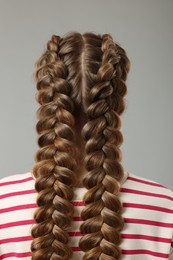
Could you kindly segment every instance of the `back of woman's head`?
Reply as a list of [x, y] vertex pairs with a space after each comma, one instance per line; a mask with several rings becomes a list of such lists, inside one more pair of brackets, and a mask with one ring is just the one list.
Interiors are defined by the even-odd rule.
[[110, 34], [99, 35], [89, 32], [82, 34], [75, 32], [70, 32], [63, 37], [53, 35], [51, 39], [47, 44], [47, 48], [35, 64], [35, 79], [38, 91], [37, 100], [40, 106], [37, 112], [38, 121], [35, 129], [39, 135], [38, 140], [39, 149], [35, 157], [36, 161], [32, 172], [35, 179], [35, 188], [37, 192], [37, 206], [34, 216], [35, 223], [31, 231], [33, 239], [31, 245], [32, 259], [71, 259], [73, 251], [69, 245], [70, 237], [68, 232], [71, 224], [74, 208], [72, 201], [74, 193], [73, 187], [76, 185], [78, 177], [75, 171], [80, 153], [77, 143], [78, 135], [75, 130], [80, 120], [84, 123], [80, 129], [85, 151], [84, 162], [86, 173], [83, 179], [83, 185], [87, 190], [83, 197], [84, 207], [81, 213], [82, 222], [80, 230], [82, 236], [79, 242], [79, 247], [84, 253], [83, 259], [88, 260], [96, 259], [107, 260], [119, 259], [121, 255], [121, 233], [124, 223], [122, 215], [122, 203], [119, 198], [120, 182], [125, 174], [121, 163], [122, 157], [120, 146], [123, 141], [123, 136], [120, 130], [121, 126], [120, 116], [126, 107], [124, 97], [127, 92], [126, 80], [130, 67], [130, 62], [125, 51], [118, 43], [114, 42]]

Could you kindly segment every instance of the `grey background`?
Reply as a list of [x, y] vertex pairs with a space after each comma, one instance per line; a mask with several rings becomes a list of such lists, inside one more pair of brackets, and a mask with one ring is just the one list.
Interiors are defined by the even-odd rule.
[[159, 182], [172, 190], [173, 184], [172, 164], [173, 160], [173, 121], [172, 117], [173, 105], [173, 89], [172, 85], [173, 79], [173, 1], [169, 0], [97, 0], [89, 0], [85, 1], [77, 0], [70, 1], [64, 0], [29, 0], [0, 0], [0, 69], [1, 73], [0, 82], [0, 177], [31, 171], [34, 161], [34, 156], [38, 148], [37, 143], [37, 135], [35, 130], [36, 118], [35, 114], [38, 107], [35, 97], [36, 89], [33, 78], [34, 62], [41, 54], [52, 34], [62, 35], [71, 30], [80, 32], [91, 31], [97, 33], [111, 33], [116, 41], [126, 50], [131, 62], [131, 70], [127, 81], [128, 89], [126, 110], [122, 116], [122, 130], [124, 137], [122, 148], [123, 158], [122, 162], [126, 170], [145, 178]]

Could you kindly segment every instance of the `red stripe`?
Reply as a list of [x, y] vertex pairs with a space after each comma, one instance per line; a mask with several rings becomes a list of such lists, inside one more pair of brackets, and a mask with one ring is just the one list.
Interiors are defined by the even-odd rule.
[[79, 216], [75, 216], [77, 217], [72, 217], [72, 220], [75, 221], [82, 221], [82, 218]]
[[77, 206], [84, 206], [84, 202], [82, 201], [72, 201], [72, 203], [71, 201], [72, 205]]
[[170, 200], [173, 201], [173, 197], [161, 194], [151, 193], [152, 192], [147, 192], [136, 190], [125, 188], [121, 188], [121, 192], [131, 193], [144, 195], [149, 196], [157, 197], [161, 198], [165, 198]]
[[[140, 219], [128, 218], [124, 218], [124, 221], [127, 223], [142, 224], [147, 225], [158, 226], [170, 228], [173, 228], [173, 223], [160, 222], [156, 221], [148, 220]], [[75, 216], [77, 217], [73, 217], [72, 220], [75, 221], [82, 221], [82, 218], [79, 216]]]
[[0, 209], [0, 213], [5, 213], [17, 210], [21, 210], [26, 209], [36, 208], [37, 206], [37, 204], [35, 203], [31, 204], [27, 204], [15, 206], [6, 208]]
[[158, 237], [154, 236], [145, 235], [135, 234], [122, 234], [122, 237], [126, 239], [139, 239], [148, 240], [160, 242], [166, 243], [170, 243], [171, 241], [171, 239]]
[[171, 213], [173, 213], [173, 210], [171, 209], [166, 208], [157, 206], [149, 205], [145, 204], [129, 203], [123, 203], [124, 208], [125, 207], [138, 208], [153, 210], [164, 212]]
[[71, 247], [73, 251], [81, 251], [80, 247]]
[[27, 178], [19, 180], [11, 181], [0, 183], [0, 186], [4, 186], [9, 185], [21, 183], [33, 180], [33, 178], [31, 177], [27, 177]]
[[[171, 239], [164, 238], [152, 236], [145, 235], [135, 234], [122, 234], [121, 237], [127, 239], [138, 239], [147, 240], [161, 242], [166, 243], [170, 243], [171, 241]], [[69, 232], [67, 233], [71, 236], [82, 236], [81, 232]]]
[[[173, 210], [161, 207], [149, 205], [140, 204], [130, 203], [123, 203], [123, 206], [126, 207], [138, 208], [154, 210], [160, 211], [162, 212], [173, 213]], [[15, 206], [2, 209], [0, 209], [0, 213], [6, 213], [11, 211], [27, 209], [36, 208], [37, 206], [37, 204], [35, 203], [31, 204], [27, 204]], [[76, 221], [80, 221], [82, 220], [80, 216], [79, 217], [77, 216], [78, 217], [73, 217], [73, 220]], [[163, 224], [165, 223], [161, 224], [161, 225], [169, 227], [169, 225], [172, 225], [172, 224], [167, 223]], [[160, 223], [158, 222], [150, 222], [153, 223]], [[144, 224], [145, 220], [142, 220]], [[171, 227], [173, 226], [170, 226]]]
[[[121, 234], [122, 238], [129, 239], [142, 239], [160, 242], [169, 243], [171, 242], [171, 239], [164, 238], [153, 236], [146, 235], [134, 234]], [[16, 242], [20, 242], [32, 240], [32, 236], [25, 236], [21, 237], [18, 237], [8, 238], [0, 240], [0, 244], [11, 243]], [[67, 233], [71, 236], [81, 236], [81, 232], [69, 232]]]
[[167, 189], [168, 188], [160, 184], [151, 182], [152, 181], [148, 181], [142, 180], [134, 177], [130, 177], [129, 175], [128, 179], [134, 181], [146, 184], [153, 186], [155, 186], [162, 187]]
[[16, 253], [18, 252], [9, 252], [11, 253], [2, 254], [0, 257], [1, 260], [6, 258], [13, 257], [19, 258], [28, 257], [32, 255], [32, 253], [30, 252]]
[[159, 222], [150, 220], [138, 219], [128, 218], [124, 218], [124, 221], [127, 223], [129, 223], [142, 224], [147, 225], [158, 226], [170, 228], [173, 228], [173, 223]]
[[122, 250], [122, 254], [127, 255], [143, 254], [150, 255], [158, 257], [160, 257], [168, 259], [169, 255], [167, 254], [154, 252], [150, 250], [140, 249], [138, 250]]
[[81, 236], [82, 235], [81, 232], [69, 232], [67, 233], [71, 236]]
[[[170, 228], [173, 228], [173, 223], [159, 222], [150, 220], [138, 219], [128, 218], [124, 218], [124, 221], [127, 223], [140, 224], [147, 225], [158, 226]], [[26, 225], [34, 224], [35, 223], [33, 219], [29, 220], [26, 220], [13, 222], [7, 223], [0, 225], [0, 229], [12, 227]], [[82, 218], [77, 216], [72, 218], [74, 222], [75, 221], [82, 221]]]
[[10, 243], [17, 242], [22, 242], [30, 240], [32, 240], [32, 237], [30, 236], [25, 236], [21, 237], [18, 237], [8, 238], [0, 240], [0, 244]]
[[[149, 205], [145, 204], [129, 203], [123, 203], [123, 207], [138, 208], [153, 210], [164, 212], [171, 213], [173, 213], [173, 210], [171, 209], [166, 208], [157, 206]], [[71, 203], [75, 206], [84, 206], [84, 205], [83, 201], [76, 201]]]
[[171, 247], [173, 247], [173, 240], [171, 243]]
[[[167, 254], [154, 252], [149, 250], [122, 250], [122, 254], [127, 255], [143, 254], [152, 255], [158, 257], [167, 258], [170, 256]], [[1, 259], [3, 259], [11, 257], [21, 258], [22, 257], [28, 257], [32, 255], [32, 253], [30, 252], [26, 252], [22, 253], [12, 252], [13, 253], [9, 253], [1, 255]], [[80, 247], [72, 247], [72, 250], [75, 251], [81, 251]]]
[[[171, 239], [164, 238], [153, 236], [146, 235], [134, 234], [122, 234], [121, 237], [127, 239], [137, 239], [148, 240], [160, 242], [166, 243], [170, 243], [171, 241]], [[67, 233], [71, 236], [82, 236], [81, 232], [69, 232]]]
[[21, 221], [17, 221], [3, 224], [0, 225], [0, 229], [12, 227], [25, 225], [34, 224], [35, 223], [34, 220], [25, 220]]
[[2, 199], [13, 196], [22, 195], [31, 194], [35, 193], [35, 191], [33, 188], [32, 190], [28, 190], [13, 192], [1, 195], [0, 198], [1, 199]]

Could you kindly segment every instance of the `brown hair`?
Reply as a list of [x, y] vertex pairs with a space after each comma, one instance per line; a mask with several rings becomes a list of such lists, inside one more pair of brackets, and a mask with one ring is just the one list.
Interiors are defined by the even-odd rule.
[[36, 61], [34, 74], [37, 88], [37, 100], [40, 105], [37, 111], [38, 121], [36, 125], [36, 129], [39, 136], [38, 141], [39, 149], [36, 154], [32, 173], [35, 178], [35, 188], [37, 192], [37, 207], [34, 213], [35, 223], [32, 228], [31, 232], [33, 239], [31, 243], [32, 259], [71, 259], [73, 251], [69, 244], [69, 236], [68, 232], [74, 211], [72, 201], [74, 193], [73, 188], [77, 181], [77, 177], [75, 171], [80, 152], [76, 144], [78, 137], [75, 131], [75, 125], [81, 110], [86, 115], [81, 134], [85, 149], [84, 163], [87, 172], [83, 180], [83, 185], [87, 190], [83, 197], [84, 207], [81, 213], [82, 222], [80, 229], [82, 236], [79, 242], [79, 246], [84, 253], [83, 259], [88, 260], [96, 259], [107, 260], [119, 259], [121, 255], [121, 233], [124, 223], [122, 216], [122, 203], [119, 198], [120, 182], [125, 174], [121, 163], [122, 157], [120, 146], [123, 141], [123, 136], [120, 130], [121, 126], [120, 116], [125, 108], [125, 96], [127, 92], [126, 79], [131, 66], [125, 50], [118, 43], [114, 42], [112, 36], [107, 33], [102, 35], [89, 32], [83, 34], [71, 31], [63, 37], [53, 35], [41, 57]]

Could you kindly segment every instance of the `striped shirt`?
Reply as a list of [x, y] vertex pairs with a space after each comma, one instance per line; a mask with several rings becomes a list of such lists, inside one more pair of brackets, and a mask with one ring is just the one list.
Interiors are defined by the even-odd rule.
[[[155, 181], [140, 177], [130, 172], [125, 172], [125, 177], [122, 181], [119, 196], [123, 204], [123, 210], [122, 215], [125, 222], [123, 230], [121, 232], [122, 240], [120, 246], [122, 250], [122, 260], [164, 260], [166, 259], [173, 260], [173, 191]], [[36, 206], [36, 199], [35, 180], [30, 171], [26, 173], [17, 174], [6, 177], [0, 179], [0, 260], [4, 259], [11, 260], [17, 259], [30, 260], [32, 254], [30, 250], [30, 244], [32, 239], [30, 231], [34, 223], [33, 216]], [[74, 188], [74, 197], [72, 202], [74, 206], [75, 210], [69, 235], [70, 236], [69, 243], [73, 250], [72, 260], [77, 260], [82, 259], [84, 253], [79, 248], [78, 243], [81, 236], [79, 231], [79, 227], [82, 222], [80, 214], [84, 206], [82, 198], [86, 190], [85, 188]]]

